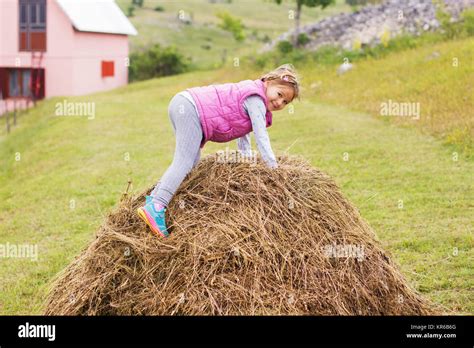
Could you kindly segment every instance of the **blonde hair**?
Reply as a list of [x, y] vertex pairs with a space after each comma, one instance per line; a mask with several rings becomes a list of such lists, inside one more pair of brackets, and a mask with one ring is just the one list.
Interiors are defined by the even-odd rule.
[[261, 76], [260, 80], [264, 81], [274, 81], [274, 83], [291, 87], [294, 91], [294, 95], [292, 101], [296, 98], [300, 99], [299, 94], [300, 85], [298, 76], [296, 70], [292, 64], [283, 64], [277, 68]]

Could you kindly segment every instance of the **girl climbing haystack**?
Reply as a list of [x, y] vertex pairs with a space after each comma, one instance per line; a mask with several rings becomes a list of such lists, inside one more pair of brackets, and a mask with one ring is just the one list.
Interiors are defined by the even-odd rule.
[[138, 214], [147, 224], [155, 234], [165, 237], [169, 235], [165, 221], [166, 208], [180, 185], [186, 176], [199, 161], [201, 150], [208, 141], [223, 143], [237, 139], [238, 147], [244, 155], [251, 153], [250, 132], [253, 131], [257, 146], [262, 158], [269, 167], [274, 168], [278, 166], [266, 128], [272, 125], [272, 112], [281, 110], [299, 96], [299, 81], [294, 67], [290, 64], [285, 64], [255, 80], [245, 80], [240, 82], [189, 88], [175, 95], [170, 101], [168, 112], [176, 137], [176, 145], [173, 162], [146, 200], [145, 206], [138, 208]]

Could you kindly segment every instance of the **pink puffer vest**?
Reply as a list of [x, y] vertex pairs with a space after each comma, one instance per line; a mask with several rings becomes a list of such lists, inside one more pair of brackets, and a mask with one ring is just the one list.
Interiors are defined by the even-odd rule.
[[266, 126], [269, 127], [272, 123], [272, 114], [268, 109], [268, 101], [266, 96], [264, 83], [260, 80], [245, 80], [240, 82], [197, 87], [187, 89], [193, 98], [197, 106], [204, 134], [200, 147], [202, 148], [207, 141], [222, 142], [227, 142], [245, 135], [252, 131], [252, 126], [250, 118], [246, 113], [243, 105], [244, 99], [251, 95], [259, 95], [264, 101], [267, 108], [266, 117]]

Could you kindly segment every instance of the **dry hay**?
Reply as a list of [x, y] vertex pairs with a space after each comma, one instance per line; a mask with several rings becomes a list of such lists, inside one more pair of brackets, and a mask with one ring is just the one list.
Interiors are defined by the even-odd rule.
[[279, 156], [279, 169], [268, 169], [259, 158], [256, 165], [245, 163], [220, 163], [216, 155], [209, 155], [188, 175], [168, 207], [167, 222], [172, 234], [168, 239], [155, 237], [136, 214], [136, 210], [144, 201], [151, 188], [137, 197], [125, 199], [107, 218], [90, 244], [56, 279], [48, 296], [45, 313], [49, 315], [271, 315], [417, 315], [436, 314], [437, 310], [411, 288], [355, 207], [346, 200], [333, 180], [300, 158], [292, 156]]

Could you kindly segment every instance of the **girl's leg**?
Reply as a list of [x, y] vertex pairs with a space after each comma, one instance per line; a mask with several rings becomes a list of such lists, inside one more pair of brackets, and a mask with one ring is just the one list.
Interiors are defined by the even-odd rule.
[[155, 186], [151, 193], [150, 192], [150, 196], [153, 196], [151, 197], [155, 196], [158, 191], [161, 184], [161, 179]]
[[[158, 192], [159, 188], [161, 184], [161, 179], [156, 185], [155, 187], [150, 194], [151, 197], [154, 197]], [[193, 168], [196, 167], [200, 160], [201, 151], [198, 152], [193, 164]]]
[[193, 164], [193, 168], [199, 163], [200, 159], [201, 152], [200, 149], [195, 159]]
[[199, 118], [191, 102], [182, 96], [178, 95], [171, 100], [169, 108], [169, 116], [173, 124], [176, 136], [176, 145], [173, 162], [164, 174], [159, 183], [151, 195], [153, 196], [153, 203], [156, 205], [167, 206], [181, 183], [197, 162], [200, 156], [200, 145], [202, 138], [202, 130]]
[[[174, 119], [171, 116], [171, 112], [170, 114], [171, 108], [171, 101], [170, 104], [168, 108], [168, 115], [172, 124], [173, 131], [176, 137], [176, 128]], [[159, 180], [150, 194], [151, 197], [154, 197], [158, 192], [159, 188], [161, 184], [161, 180]]]

